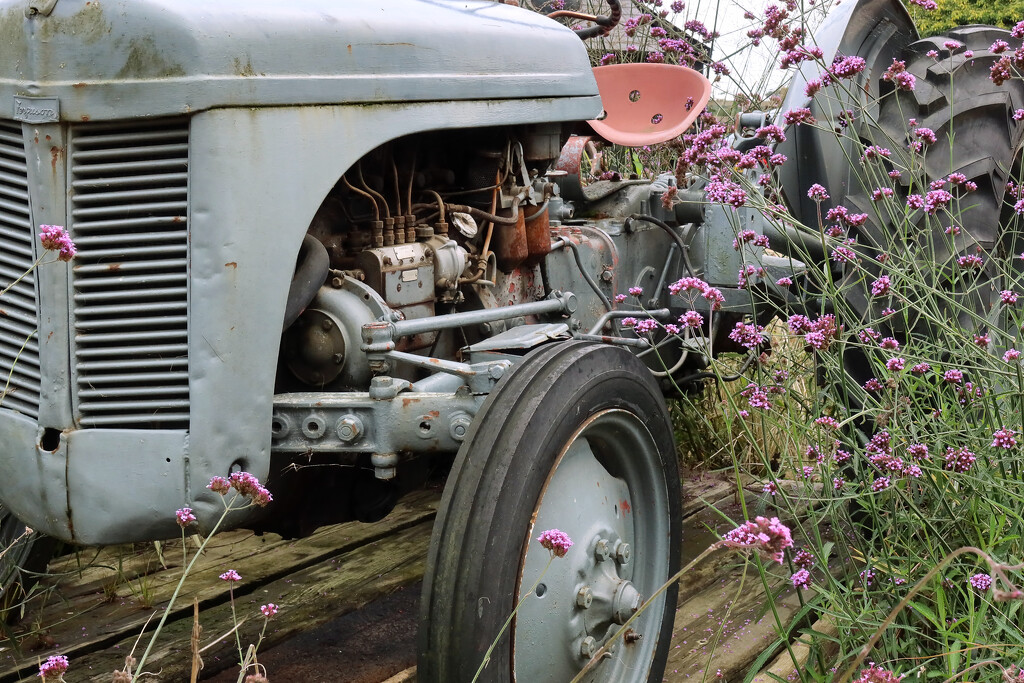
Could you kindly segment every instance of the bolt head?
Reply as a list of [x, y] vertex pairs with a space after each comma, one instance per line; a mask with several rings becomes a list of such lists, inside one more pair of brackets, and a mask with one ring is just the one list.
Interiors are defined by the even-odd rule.
[[593, 657], [598, 648], [596, 640], [591, 636], [587, 636], [581, 641], [579, 653], [582, 657], [589, 659]]
[[620, 542], [616, 545], [615, 552], [615, 559], [617, 563], [624, 565], [629, 563], [631, 556], [631, 549], [628, 543]]
[[326, 331], [331, 329], [333, 326], [332, 320], [328, 319], [324, 319], [321, 323], [321, 325], [322, 329]]
[[613, 279], [613, 275], [611, 271], [604, 271], [601, 275], [601, 279], [605, 282], [609, 282]]
[[576, 602], [577, 606], [583, 609], [588, 609], [591, 605], [593, 601], [593, 593], [589, 586], [583, 586], [577, 591]]
[[599, 539], [596, 544], [595, 549], [595, 558], [599, 561], [605, 561], [611, 556], [611, 546], [608, 540], [604, 539]]

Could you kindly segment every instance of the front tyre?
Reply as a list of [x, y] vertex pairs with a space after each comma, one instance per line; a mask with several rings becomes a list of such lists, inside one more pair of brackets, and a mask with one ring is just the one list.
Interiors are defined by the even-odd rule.
[[[680, 566], [681, 493], [671, 425], [662, 395], [646, 367], [628, 352], [612, 347], [573, 342], [543, 348], [529, 355], [487, 398], [457, 457], [435, 523], [424, 584], [418, 677], [430, 683], [468, 683], [509, 614], [548, 564], [549, 553], [535, 541], [541, 531], [555, 527], [569, 534], [575, 544], [563, 558], [555, 558], [534, 592], [524, 602], [509, 630], [499, 641], [480, 681], [528, 683], [571, 680], [643, 600], [652, 595]], [[673, 585], [633, 622], [629, 642], [615, 641], [613, 653], [589, 672], [587, 681], [633, 683], [661, 681], [669, 647], [677, 593]]]

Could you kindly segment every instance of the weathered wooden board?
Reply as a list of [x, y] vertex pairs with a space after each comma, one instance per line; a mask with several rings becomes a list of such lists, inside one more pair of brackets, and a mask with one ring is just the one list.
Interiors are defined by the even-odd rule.
[[[166, 606], [182, 574], [181, 541], [163, 544], [164, 570], [154, 552], [125, 557], [128, 549], [108, 549], [98, 554], [86, 550], [83, 558], [89, 565], [77, 570], [78, 559], [68, 557], [50, 565], [54, 578], [46, 580], [45, 590], [30, 606], [17, 639], [25, 645], [20, 653], [13, 642], [0, 649], [0, 681], [33, 680], [39, 658], [58, 651], [77, 662], [91, 652], [119, 647], [125, 639], [134, 640], [155, 612], [151, 606]], [[379, 542], [413, 528], [423, 537], [422, 547], [410, 552], [409, 561], [414, 563], [417, 552], [424, 555], [432, 521], [441, 492], [427, 491], [408, 496], [386, 520], [373, 524], [349, 523], [323, 528], [308, 538], [288, 541], [272, 536], [256, 537], [248, 531], [228, 532], [215, 537], [195, 564], [165, 628], [169, 634], [171, 624], [186, 619], [190, 633], [193, 597], [198, 597], [203, 614], [228, 603], [228, 584], [217, 577], [228, 569], [236, 569], [244, 579], [235, 589], [236, 599], [245, 600], [250, 595], [260, 595], [269, 583], [291, 580], [296, 572], [333, 561], [360, 548], [380, 548]], [[49, 646], [36, 652], [29, 649], [33, 644]], [[150, 629], [159, 621], [159, 614], [151, 620]], [[385, 581], [378, 596], [389, 590]], [[265, 597], [263, 602], [278, 602], [272, 597]], [[410, 576], [406, 582], [416, 581], [420, 576]], [[196, 551], [190, 540], [190, 556]]]
[[[235, 588], [235, 611], [242, 623], [237, 634], [243, 648], [258, 639], [263, 623], [258, 607], [272, 601], [282, 610], [269, 624], [260, 648], [264, 650], [421, 579], [439, 491], [426, 491], [409, 497], [384, 521], [369, 525], [354, 523], [324, 528], [305, 540], [286, 541], [272, 535], [258, 538], [247, 532], [228, 532], [213, 539], [195, 565], [144, 668], [157, 674], [146, 681], [189, 681], [194, 597], [199, 600], [205, 677], [229, 668], [237, 669], [238, 655], [227, 583], [217, 577], [228, 569], [236, 569], [244, 579]], [[107, 683], [133, 647], [139, 657], [182, 572], [181, 541], [162, 544], [162, 563], [150, 545], [141, 550], [126, 548], [87, 551], [51, 564], [47, 590], [34, 598], [19, 639], [26, 651], [19, 652], [10, 642], [0, 649], [0, 683], [35, 680], [39, 658], [58, 652], [73, 659], [74, 682], [92, 680]], [[764, 583], [755, 567], [736, 551], [719, 551], [683, 576], [666, 683], [680, 683], [708, 675], [708, 680], [740, 680], [768, 647], [778, 650], [776, 617], [785, 626], [800, 614], [800, 598], [788, 583], [788, 573], [775, 566]], [[684, 558], [695, 557], [742, 518], [736, 481], [730, 478], [706, 476], [684, 482]], [[765, 513], [764, 505], [757, 502], [761, 486], [742, 478], [751, 515]], [[789, 652], [785, 651], [769, 666], [772, 673], [784, 676], [793, 670]], [[415, 669], [401, 673], [394, 681], [415, 681]], [[806, 662], [806, 647], [796, 643], [791, 651]], [[48, 646], [35, 652], [27, 650], [32, 644]], [[190, 558], [196, 547], [191, 539], [187, 542]], [[151, 616], [147, 634], [139, 637]], [[771, 680], [763, 673], [759, 683]], [[766, 609], [771, 599], [775, 612]]]

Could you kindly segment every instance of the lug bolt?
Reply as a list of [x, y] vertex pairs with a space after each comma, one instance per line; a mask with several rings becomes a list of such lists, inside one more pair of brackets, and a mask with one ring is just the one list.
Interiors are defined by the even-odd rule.
[[595, 558], [599, 561], [604, 561], [608, 559], [611, 553], [610, 543], [605, 539], [599, 539], [596, 544], [595, 549]]
[[583, 657], [589, 659], [593, 657], [598, 648], [596, 640], [591, 636], [587, 636], [581, 641], [579, 653]]
[[629, 644], [635, 643], [642, 639], [643, 636], [632, 629], [627, 629], [624, 635], [624, 643]]
[[583, 586], [578, 591], [576, 598], [576, 602], [577, 606], [583, 609], [587, 609], [591, 606], [593, 599], [593, 593], [589, 586]]
[[620, 564], [628, 564], [631, 556], [631, 550], [629, 544], [620, 541], [615, 548], [615, 560]]

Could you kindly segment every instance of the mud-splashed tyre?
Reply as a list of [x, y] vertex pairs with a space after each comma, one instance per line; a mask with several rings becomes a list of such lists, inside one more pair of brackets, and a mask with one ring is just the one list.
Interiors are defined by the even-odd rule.
[[[425, 683], [469, 683], [495, 638], [498, 643], [480, 680], [495, 683], [571, 680], [589, 660], [586, 655], [605, 643], [642, 600], [652, 596], [681, 565], [681, 491], [671, 425], [661, 392], [643, 363], [620, 348], [571, 341], [536, 350], [496, 386], [477, 416], [456, 459], [439, 510], [430, 547], [421, 608], [418, 678]], [[677, 593], [673, 585], [636, 618], [629, 642], [615, 641], [613, 656], [599, 662], [586, 681], [641, 683], [661, 681], [670, 643]], [[537, 588], [528, 593], [551, 557], [535, 538], [549, 527], [567, 532], [575, 544], [564, 557], [553, 559]], [[501, 627], [523, 595], [528, 595], [508, 631], [498, 638]]]
[[25, 534], [26, 526], [5, 508], [0, 505], [0, 550], [3, 554], [0, 558], [0, 621], [10, 623], [18, 620], [22, 615], [21, 606], [29, 595], [31, 588], [38, 582], [38, 575], [45, 571], [48, 563], [54, 556], [58, 548], [58, 541], [52, 538], [36, 532]]
[[[861, 165], [870, 175], [861, 186], [837, 201], [855, 212], [867, 213], [870, 218], [862, 227], [851, 230], [861, 257], [860, 268], [847, 268], [840, 283], [844, 296], [840, 316], [844, 322], [873, 325], [882, 334], [913, 343], [920, 350], [940, 351], [947, 326], [926, 320], [915, 300], [921, 300], [913, 291], [900, 292], [909, 303], [887, 318], [882, 310], [894, 304], [884, 296], [871, 296], [871, 285], [882, 268], [875, 260], [879, 254], [898, 248], [935, 267], [928, 287], [941, 291], [949, 303], [932, 312], [963, 329], [985, 330], [984, 320], [998, 309], [999, 271], [1010, 263], [1008, 256], [1020, 252], [1021, 236], [1007, 229], [1013, 210], [1005, 185], [1019, 171], [1024, 122], [1014, 120], [1014, 111], [1024, 107], [1024, 81], [1017, 78], [997, 86], [989, 77], [990, 70], [1000, 57], [989, 48], [998, 40], [1014, 43], [1008, 31], [988, 26], [968, 26], [908, 44], [899, 57], [917, 80], [913, 91], [897, 90], [885, 80], [879, 83], [880, 100], [874, 122], [861, 125], [861, 143], [891, 149], [891, 159]], [[926, 195], [930, 184], [954, 173], [962, 174], [978, 188], [971, 193], [947, 184], [943, 187], [959, 198], [954, 212], [944, 207], [931, 216], [918, 209], [907, 219], [897, 211], [884, 211], [885, 202], [872, 201], [872, 189], [889, 185], [896, 193], [888, 206], [903, 207], [910, 194]], [[862, 348], [849, 348], [844, 358], [846, 374], [861, 384], [876, 373]], [[910, 154], [909, 146], [920, 139], [914, 130], [930, 128], [938, 140], [925, 148], [924, 162]], [[956, 260], [967, 255], [978, 255], [986, 262], [982, 270], [966, 277]], [[899, 179], [888, 178], [887, 170], [902, 169]], [[959, 225], [959, 235], [946, 234], [946, 226]], [[956, 41], [958, 47], [947, 47], [947, 41]]]

